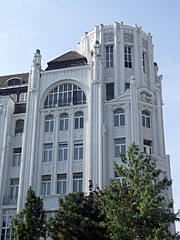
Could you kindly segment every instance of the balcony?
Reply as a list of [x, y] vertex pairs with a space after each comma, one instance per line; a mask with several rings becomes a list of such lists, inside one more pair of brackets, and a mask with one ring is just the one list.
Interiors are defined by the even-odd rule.
[[16, 205], [17, 203], [18, 196], [16, 195], [12, 195], [14, 196], [4, 196], [3, 199], [3, 205]]

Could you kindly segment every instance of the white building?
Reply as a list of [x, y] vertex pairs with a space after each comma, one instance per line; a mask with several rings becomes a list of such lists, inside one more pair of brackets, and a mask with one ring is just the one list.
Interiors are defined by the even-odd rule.
[[[161, 86], [162, 76], [158, 74], [158, 66], [154, 62], [153, 53], [152, 36], [142, 31], [141, 27], [133, 26], [128, 26], [115, 22], [114, 25], [106, 26], [100, 25], [95, 27], [93, 31], [84, 34], [78, 46], [78, 52], [69, 52], [49, 62], [46, 70], [42, 70], [40, 50], [36, 51], [30, 73], [12, 75], [0, 77], [0, 217], [1, 239], [10, 239], [9, 216], [23, 208], [28, 187], [32, 186], [36, 193], [44, 198], [44, 208], [50, 215], [58, 209], [58, 198], [63, 194], [79, 190], [88, 191], [88, 180], [92, 179], [100, 188], [107, 183], [109, 178], [114, 178], [113, 161], [120, 163], [118, 152], [124, 152], [134, 141], [140, 146], [140, 150], [153, 155], [157, 158], [157, 164], [164, 174], [170, 177], [169, 157], [165, 152], [162, 110], [162, 90]], [[168, 198], [172, 198], [171, 188], [167, 193]]]

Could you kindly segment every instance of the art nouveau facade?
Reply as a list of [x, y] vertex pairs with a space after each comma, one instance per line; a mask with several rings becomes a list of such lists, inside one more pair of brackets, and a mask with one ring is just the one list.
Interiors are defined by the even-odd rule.
[[[154, 62], [153, 53], [152, 36], [143, 32], [141, 28], [134, 26], [128, 26], [115, 22], [114, 25], [106, 26], [100, 25], [95, 27], [93, 31], [84, 34], [78, 46], [78, 52], [69, 52], [49, 62], [46, 70], [42, 70], [40, 50], [36, 51], [30, 73], [0, 77], [0, 213], [1, 239], [10, 239], [11, 230], [8, 225], [9, 216], [23, 208], [28, 187], [32, 186], [36, 193], [42, 197], [47, 215], [53, 214], [58, 208], [58, 197], [69, 192], [82, 190], [88, 192], [88, 180], [92, 179], [94, 184], [96, 184], [101, 188], [106, 184], [110, 178], [114, 178], [113, 161], [120, 163], [118, 152], [126, 153], [127, 148], [134, 142], [138, 144], [141, 150], [156, 157], [158, 166], [163, 171], [164, 175], [170, 176], [169, 156], [165, 153], [162, 109], [161, 76], [158, 75], [158, 66]], [[171, 189], [167, 193], [168, 198], [172, 198]]]

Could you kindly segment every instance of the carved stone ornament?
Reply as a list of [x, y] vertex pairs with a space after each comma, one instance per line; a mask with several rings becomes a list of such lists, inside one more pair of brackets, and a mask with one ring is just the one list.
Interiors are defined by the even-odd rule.
[[148, 45], [146, 40], [144, 39], [142, 39], [142, 46], [146, 49], [147, 49], [147, 45]]
[[104, 34], [104, 41], [106, 42], [115, 40], [114, 39], [114, 34], [112, 33], [108, 33]]
[[124, 40], [125, 42], [129, 42], [133, 43], [133, 38], [134, 40], [133, 35], [134, 34], [125, 33], [124, 36]]
[[149, 103], [152, 103], [152, 95], [149, 94], [145, 92], [142, 92], [141, 95], [141, 100]]

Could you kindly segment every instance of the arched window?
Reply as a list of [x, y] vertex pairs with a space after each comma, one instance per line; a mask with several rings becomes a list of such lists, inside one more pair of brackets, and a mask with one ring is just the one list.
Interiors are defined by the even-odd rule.
[[15, 136], [21, 136], [23, 132], [24, 126], [24, 120], [21, 119], [16, 121], [15, 130]]
[[115, 128], [117, 126], [125, 126], [125, 113], [123, 109], [117, 109], [114, 113], [114, 124]]
[[66, 113], [64, 113], [60, 115], [60, 131], [68, 130], [68, 114]]
[[44, 104], [44, 108], [50, 108], [61, 107], [65, 106], [76, 105], [85, 104], [86, 102], [86, 98], [85, 94], [82, 90], [81, 88], [74, 84], [62, 84], [53, 89], [49, 94], [46, 99]]
[[77, 112], [75, 115], [75, 129], [80, 129], [84, 128], [84, 116], [83, 112]]
[[46, 115], [45, 122], [45, 132], [53, 132], [54, 124], [54, 116], [50, 115], [48, 115], [47, 117]]
[[12, 78], [7, 80], [7, 86], [19, 85], [22, 84], [22, 78], [16, 77]]
[[150, 114], [146, 111], [142, 111], [142, 126], [148, 128], [150, 128]]

